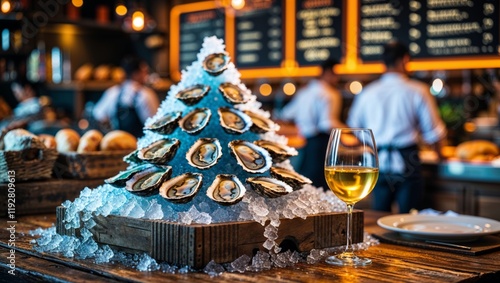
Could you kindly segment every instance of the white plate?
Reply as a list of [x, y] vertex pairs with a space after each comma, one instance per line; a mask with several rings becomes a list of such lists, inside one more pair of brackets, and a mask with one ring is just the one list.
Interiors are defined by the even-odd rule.
[[391, 215], [378, 219], [377, 224], [382, 227], [389, 230], [398, 232], [405, 237], [428, 240], [436, 240], [450, 242], [464, 242], [473, 241], [482, 236], [491, 234], [500, 233], [500, 222], [486, 218], [471, 216], [465, 216], [421, 215], [399, 214], [401, 215]]

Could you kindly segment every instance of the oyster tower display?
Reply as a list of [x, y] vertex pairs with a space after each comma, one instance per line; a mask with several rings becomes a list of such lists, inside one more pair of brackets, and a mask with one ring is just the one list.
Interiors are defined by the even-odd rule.
[[[153, 193], [160, 194], [159, 202], [166, 202], [170, 205], [207, 202], [222, 207], [230, 206], [239, 203], [248, 191], [252, 191], [266, 198], [280, 197], [311, 183], [310, 179], [295, 172], [287, 159], [297, 155], [297, 150], [287, 147], [285, 138], [275, 134], [280, 127], [270, 119], [270, 114], [262, 109], [254, 94], [240, 81], [238, 73], [229, 55], [225, 51], [221, 40], [210, 36], [205, 41], [196, 61], [183, 72], [182, 80], [178, 84], [173, 86], [155, 116], [148, 119], [144, 128], [144, 137], [138, 141], [138, 150], [125, 159], [130, 165], [127, 171], [105, 181], [116, 187], [120, 186], [136, 195], [148, 197]], [[138, 193], [136, 188], [141, 186], [134, 185], [135, 179], [144, 182], [144, 170], [159, 172], [153, 187], [144, 193]], [[285, 178], [275, 172], [286, 172], [295, 178]], [[205, 46], [222, 46], [217, 50], [210, 50]], [[169, 174], [159, 174], [166, 171], [166, 167]]]

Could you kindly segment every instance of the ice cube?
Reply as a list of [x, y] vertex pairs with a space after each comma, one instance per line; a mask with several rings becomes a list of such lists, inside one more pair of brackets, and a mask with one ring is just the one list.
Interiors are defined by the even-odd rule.
[[225, 270], [223, 266], [217, 263], [213, 260], [212, 260], [204, 267], [203, 271], [210, 276], [213, 277], [221, 275]]

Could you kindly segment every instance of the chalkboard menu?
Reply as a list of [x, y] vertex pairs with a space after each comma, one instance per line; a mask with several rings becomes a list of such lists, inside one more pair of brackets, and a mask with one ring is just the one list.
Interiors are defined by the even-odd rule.
[[498, 54], [499, 36], [499, 0], [450, 0], [446, 1], [430, 0], [425, 1], [410, 1], [409, 10], [410, 10], [409, 21], [409, 46], [414, 58], [425, 58], [451, 56], [462, 56], [491, 55]]
[[179, 66], [181, 70], [191, 64], [192, 62], [197, 60], [197, 54], [201, 47], [204, 38], [208, 36], [216, 36], [219, 38], [224, 38], [225, 32], [225, 13], [224, 9], [212, 9], [208, 10], [205, 10], [180, 14], [179, 57]]
[[280, 67], [284, 54], [284, 35], [283, 26], [284, 22], [283, 5], [284, 0], [263, 0], [261, 1], [247, 1], [245, 7], [241, 10], [237, 11], [235, 21], [235, 56], [234, 60], [235, 64], [238, 68], [252, 68], [275, 67]]
[[342, 20], [343, 0], [324, 0], [320, 1], [314, 0], [296, 0], [296, 29], [295, 33], [296, 43], [296, 60], [300, 66], [308, 66], [321, 64], [321, 62], [330, 57], [335, 57], [340, 60], [342, 53], [342, 32]]
[[383, 50], [383, 45], [390, 40], [398, 39], [408, 45], [413, 59], [426, 59], [448, 57], [466, 57], [482, 55], [498, 55], [499, 37], [499, 0], [412, 0], [408, 1], [394, 0], [359, 0], [360, 29], [359, 36], [359, 56], [364, 62], [379, 61]]

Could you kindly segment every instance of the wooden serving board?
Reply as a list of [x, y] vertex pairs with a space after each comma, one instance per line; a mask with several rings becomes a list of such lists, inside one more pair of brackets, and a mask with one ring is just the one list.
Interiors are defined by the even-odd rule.
[[[15, 215], [22, 215], [38, 214], [47, 213], [51, 213], [66, 200], [73, 200], [80, 195], [80, 192], [86, 187], [93, 188], [104, 183], [103, 179], [80, 180], [66, 179], [50, 179], [40, 181], [14, 182], [15, 190]], [[7, 196], [9, 184], [3, 182], [0, 186], [0, 193], [2, 196], [0, 199], [0, 216], [6, 216], [8, 211]]]
[[[196, 268], [202, 268], [212, 260], [221, 263], [230, 262], [245, 254], [251, 256], [259, 250], [264, 251], [263, 243], [267, 240], [264, 236], [264, 226], [256, 222], [233, 222], [203, 225], [187, 225], [159, 220], [150, 220], [110, 215], [106, 217], [94, 215], [93, 220], [97, 223], [91, 230], [96, 242], [109, 245], [116, 249], [132, 253], [146, 253], [157, 260], [163, 261], [180, 266], [187, 265]], [[277, 243], [281, 246], [286, 246], [301, 252], [330, 247], [346, 245], [346, 225], [347, 217], [346, 213], [329, 213], [308, 216], [307, 218], [282, 219], [279, 227]], [[363, 242], [363, 211], [353, 211], [353, 243]], [[66, 229], [63, 220], [65, 212], [65, 207], [58, 207], [56, 211], [57, 222], [56, 227], [57, 232], [62, 235], [79, 235], [79, 231], [74, 229]]]

